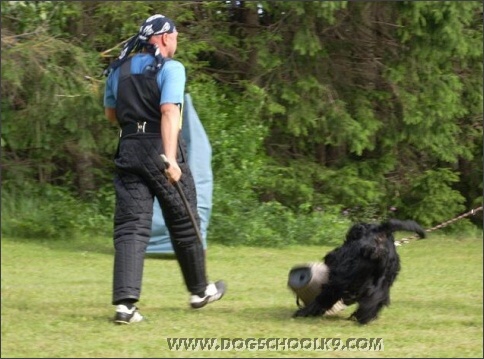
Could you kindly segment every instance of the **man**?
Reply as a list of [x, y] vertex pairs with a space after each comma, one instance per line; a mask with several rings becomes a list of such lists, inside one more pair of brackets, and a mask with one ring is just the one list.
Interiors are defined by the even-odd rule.
[[[200, 220], [197, 211], [196, 193], [194, 181], [188, 165], [183, 140], [180, 135], [185, 82], [185, 67], [179, 62], [172, 59], [177, 48], [177, 32], [173, 21], [159, 13], [150, 17], [142, 24], [138, 33], [127, 41], [119, 57], [104, 72], [108, 76], [104, 98], [105, 113], [108, 119], [121, 127], [119, 146], [114, 161], [116, 168], [114, 183], [116, 198], [114, 221], [114, 245], [115, 249], [112, 304], [116, 306], [115, 323], [128, 324], [142, 321], [143, 317], [135, 304], [140, 297], [145, 252], [150, 236], [154, 195], [160, 203], [176, 256], [187, 288], [190, 293], [189, 305], [196, 309], [221, 298], [225, 292], [225, 282], [207, 283], [204, 250], [188, 211], [174, 185], [176, 181], [184, 193], [199, 226]], [[169, 163], [167, 167], [159, 156], [165, 154]], [[138, 52], [144, 52], [129, 56], [132, 51]]]

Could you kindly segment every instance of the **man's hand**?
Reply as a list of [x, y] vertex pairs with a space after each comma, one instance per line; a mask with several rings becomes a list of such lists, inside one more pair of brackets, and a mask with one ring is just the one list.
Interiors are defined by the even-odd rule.
[[176, 161], [171, 161], [169, 167], [166, 168], [165, 172], [169, 181], [172, 183], [177, 182], [180, 180], [182, 173]]
[[163, 145], [163, 153], [162, 158], [165, 163], [166, 169], [166, 174], [168, 179], [171, 183], [176, 182], [181, 178], [181, 171], [176, 160], [178, 145], [178, 140], [180, 129], [180, 108], [175, 104], [168, 103], [160, 106], [160, 110], [162, 115], [161, 120], [161, 133]]
[[160, 155], [165, 165], [165, 173], [168, 179], [171, 183], [174, 183], [179, 181], [181, 177], [181, 169], [180, 169], [176, 160], [169, 160], [164, 154]]

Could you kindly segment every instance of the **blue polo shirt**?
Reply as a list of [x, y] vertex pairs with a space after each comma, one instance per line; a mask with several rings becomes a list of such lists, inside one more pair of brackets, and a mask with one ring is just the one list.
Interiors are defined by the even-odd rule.
[[[160, 105], [170, 103], [183, 105], [186, 76], [184, 65], [180, 62], [176, 60], [170, 59], [165, 62], [162, 68], [157, 75], [157, 81], [161, 92]], [[108, 76], [104, 96], [104, 107], [115, 108], [116, 104], [120, 67], [118, 67]], [[142, 53], [134, 55], [131, 64], [131, 74], [138, 74], [142, 73], [146, 67], [153, 64], [154, 58], [151, 54]]]

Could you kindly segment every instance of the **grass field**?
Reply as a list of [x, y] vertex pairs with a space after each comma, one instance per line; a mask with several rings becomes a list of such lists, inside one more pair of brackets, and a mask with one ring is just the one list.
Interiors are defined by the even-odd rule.
[[[409, 243], [398, 248], [402, 261], [402, 270], [392, 290], [392, 305], [383, 310], [379, 319], [363, 327], [345, 319], [355, 308], [351, 307], [334, 317], [291, 319], [292, 313], [297, 309], [293, 295], [286, 286], [288, 271], [293, 265], [319, 260], [330, 248], [300, 246], [280, 249], [210, 246], [208, 253], [208, 269], [211, 281], [222, 278], [228, 283], [228, 292], [222, 300], [197, 311], [188, 308], [188, 295], [183, 284], [177, 262], [171, 257], [151, 256], [146, 259], [142, 298], [139, 304], [147, 321], [129, 326], [116, 326], [110, 322], [114, 309], [111, 303], [112, 249], [110, 239], [95, 238], [66, 242], [49, 242], [1, 239], [2, 266], [1, 293], [2, 358], [134, 357], [142, 358], [187, 357], [469, 357], [483, 357], [483, 238], [455, 239], [431, 235], [428, 239]], [[171, 351], [166, 338], [189, 338], [242, 338], [333, 338], [344, 342], [350, 338], [382, 338], [382, 351], [296, 351], [276, 349], [274, 343], [265, 350], [195, 351]]]

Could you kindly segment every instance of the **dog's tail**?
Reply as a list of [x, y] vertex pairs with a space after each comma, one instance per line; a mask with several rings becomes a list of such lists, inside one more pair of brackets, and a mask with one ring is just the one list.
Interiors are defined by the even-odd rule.
[[382, 229], [388, 231], [392, 232], [399, 231], [411, 231], [417, 233], [421, 239], [426, 238], [426, 234], [423, 228], [416, 222], [412, 220], [406, 220], [404, 221], [395, 219], [391, 219], [386, 222], [382, 224]]

